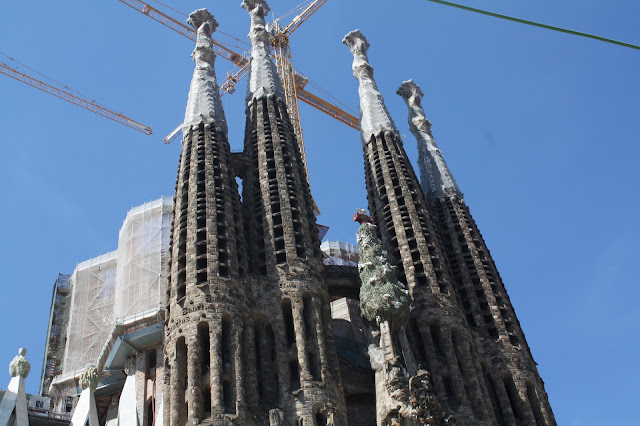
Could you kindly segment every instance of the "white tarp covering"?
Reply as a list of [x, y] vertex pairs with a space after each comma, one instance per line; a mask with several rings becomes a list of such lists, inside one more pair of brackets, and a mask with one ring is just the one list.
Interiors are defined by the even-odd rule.
[[164, 197], [133, 209], [128, 213], [120, 231], [117, 255], [118, 266], [116, 284], [116, 294], [114, 310], [114, 318], [123, 318], [158, 306], [162, 301], [162, 293], [167, 277], [168, 267], [167, 260], [172, 212], [172, 202], [170, 198]]
[[72, 291], [71, 309], [67, 334], [68, 338], [65, 352], [63, 372], [68, 372], [81, 369], [90, 361], [95, 362], [110, 331], [113, 321], [113, 311], [117, 264], [117, 252], [111, 252], [78, 264], [70, 279]]
[[336, 241], [336, 242], [327, 241], [322, 243], [320, 247], [324, 257], [323, 261], [325, 265], [356, 266], [357, 266], [359, 257], [359, 248], [355, 245]]
[[127, 215], [120, 232], [117, 250], [78, 264], [70, 279], [70, 285], [72, 289], [71, 309], [67, 331], [67, 340], [62, 374], [84, 369], [87, 363], [97, 361], [101, 350], [116, 320], [156, 307], [162, 302], [165, 290], [168, 268], [168, 252], [172, 210], [172, 198], [164, 197], [132, 209]]

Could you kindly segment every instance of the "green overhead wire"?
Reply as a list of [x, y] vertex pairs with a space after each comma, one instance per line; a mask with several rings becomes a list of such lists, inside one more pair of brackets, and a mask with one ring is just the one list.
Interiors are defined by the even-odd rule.
[[512, 17], [491, 12], [441, 0], [425, 0], [432, 2], [465, 10], [497, 18], [524, 24], [537, 27], [559, 32], [575, 35], [582, 37], [593, 39], [633, 49], [640, 50], [640, 46], [607, 38], [587, 33], [575, 31], [571, 30], [539, 23], [522, 19]]

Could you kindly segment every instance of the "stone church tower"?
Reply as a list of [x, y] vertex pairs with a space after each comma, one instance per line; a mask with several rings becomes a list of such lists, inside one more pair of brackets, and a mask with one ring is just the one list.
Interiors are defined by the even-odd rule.
[[247, 272], [246, 246], [238, 190], [233, 171], [225, 117], [215, 76], [211, 34], [218, 24], [210, 13], [202, 9], [191, 14], [188, 22], [197, 29], [197, 44], [192, 56], [196, 63], [183, 128], [184, 135], [174, 199], [174, 211], [170, 247], [170, 274], [168, 288], [169, 295], [165, 342], [165, 386], [164, 418], [166, 423], [173, 425], [197, 424], [210, 415], [214, 421], [224, 419], [225, 414], [241, 416], [246, 415], [243, 395], [245, 382], [245, 366], [249, 361], [246, 330], [250, 291], [246, 280]]
[[417, 140], [422, 188], [428, 203], [436, 219], [465, 316], [472, 330], [477, 349], [481, 357], [481, 369], [490, 397], [491, 407], [499, 424], [517, 424], [548, 425], [556, 423], [543, 384], [510, 300], [495, 264], [478, 228], [450, 171], [431, 134], [431, 123], [427, 120], [421, 105], [422, 90], [410, 79], [403, 83], [397, 92], [405, 101], [409, 109], [409, 126]]
[[[402, 141], [373, 78], [373, 70], [367, 58], [368, 43], [365, 37], [357, 30], [347, 34], [343, 41], [354, 55], [353, 72], [359, 83], [360, 108], [366, 184], [370, 212], [390, 261], [395, 266], [400, 283], [408, 289], [413, 305], [406, 331], [416, 363], [430, 372], [432, 385], [440, 406], [460, 424], [537, 425], [554, 425], [555, 421], [543, 386], [512, 307], [494, 264], [456, 184], [430, 133], [430, 125], [420, 105], [422, 94], [417, 86], [410, 81], [403, 84], [397, 92], [408, 102], [410, 128], [418, 140], [423, 186], [422, 190], [404, 150]], [[388, 411], [388, 420], [397, 417], [397, 413]]]
[[346, 424], [346, 410], [331, 327], [327, 287], [323, 277], [323, 262], [310, 192], [296, 138], [288, 116], [283, 89], [270, 53], [264, 17], [270, 10], [264, 1], [246, 0], [241, 4], [251, 16], [252, 58], [249, 81], [244, 159], [243, 204], [240, 200], [227, 135], [227, 128], [215, 74], [211, 35], [218, 25], [212, 15], [204, 9], [192, 13], [188, 21], [197, 31], [197, 42], [193, 57], [196, 63], [183, 128], [184, 136], [176, 186], [170, 248], [171, 261], [165, 343], [165, 379], [164, 420], [169, 425], [195, 425], [204, 422], [220, 425], [233, 421], [237, 424]]

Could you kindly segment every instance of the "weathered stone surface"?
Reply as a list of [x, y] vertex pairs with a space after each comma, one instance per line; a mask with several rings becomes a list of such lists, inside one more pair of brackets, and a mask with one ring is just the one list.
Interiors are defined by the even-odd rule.
[[[407, 339], [418, 364], [428, 369], [433, 392], [450, 422], [456, 420], [463, 424], [555, 424], [542, 384], [512, 308], [494, 265], [448, 168], [430, 133], [430, 125], [420, 105], [421, 91], [411, 82], [405, 82], [399, 91], [409, 106], [412, 130], [422, 143], [421, 161], [429, 163], [420, 167], [430, 175], [422, 177], [428, 183], [426, 190], [429, 200], [425, 198], [403, 148], [402, 142], [389, 117], [373, 77], [366, 53], [369, 44], [359, 32], [352, 32], [344, 39], [354, 56], [354, 76], [359, 80], [362, 117], [368, 123], [362, 134], [369, 207], [380, 237], [401, 282], [406, 286], [413, 301], [413, 307], [407, 328]], [[378, 395], [384, 395], [385, 391], [376, 380]], [[373, 353], [373, 358], [384, 358]], [[380, 117], [378, 122], [371, 117]]]
[[421, 105], [422, 91], [412, 80], [403, 83], [397, 93], [405, 99], [409, 110], [409, 124], [418, 141], [419, 163], [423, 189], [442, 239], [442, 245], [451, 268], [452, 282], [471, 332], [476, 352], [457, 332], [453, 339], [455, 356], [464, 362], [477, 365], [479, 357], [481, 367], [476, 378], [465, 385], [474, 394], [483, 394], [483, 399], [471, 399], [476, 407], [483, 405], [490, 408], [499, 424], [511, 424], [554, 425], [555, 421], [543, 384], [499, 273], [481, 234], [445, 161], [431, 134], [431, 123], [427, 120]]
[[164, 422], [171, 425], [198, 424], [263, 424], [268, 421], [277, 424], [311, 424], [320, 416], [331, 424], [346, 425], [346, 415], [328, 308], [329, 301], [312, 202], [299, 150], [282, 96], [282, 90], [264, 38], [264, 13], [269, 9], [264, 1], [246, 1], [242, 3], [252, 18], [251, 36], [254, 58], [252, 62], [243, 167], [243, 204], [240, 200], [226, 132], [204, 119], [198, 121], [191, 117], [190, 125], [185, 131], [176, 187], [171, 247], [171, 268], [164, 352]]

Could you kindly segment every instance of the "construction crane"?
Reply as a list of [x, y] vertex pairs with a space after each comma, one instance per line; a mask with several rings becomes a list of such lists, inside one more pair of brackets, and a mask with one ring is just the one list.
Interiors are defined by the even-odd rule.
[[[306, 103], [355, 129], [360, 131], [360, 124], [359, 119], [333, 104], [305, 90], [309, 79], [293, 68], [289, 46], [289, 36], [294, 31], [328, 0], [316, 0], [297, 16], [285, 28], [279, 24], [280, 18], [275, 20], [272, 32], [272, 43], [275, 48], [276, 61], [285, 90], [287, 103], [290, 110], [291, 121], [296, 133], [306, 168], [306, 160], [304, 156], [304, 146], [298, 108], [297, 99]], [[214, 49], [218, 55], [230, 61], [236, 65], [235, 71], [229, 73], [220, 90], [221, 94], [233, 93], [235, 84], [247, 74], [250, 61], [249, 52], [237, 53], [213, 38]], [[118, 0], [191, 40], [196, 40], [196, 31], [168, 15], [140, 0]], [[170, 143], [177, 138], [181, 131], [181, 123], [164, 139], [165, 143]]]
[[300, 84], [302, 90], [308, 79], [299, 79], [293, 67], [290, 46], [289, 37], [292, 33], [324, 4], [328, 0], [315, 0], [301, 13], [295, 17], [290, 24], [283, 28], [281, 27], [279, 22], [281, 18], [276, 19], [273, 24], [271, 43], [274, 48], [274, 54], [279, 75], [282, 81], [291, 122], [299, 144], [300, 153], [308, 175], [306, 156], [303, 140], [302, 127], [300, 121], [299, 111], [297, 99], [297, 88]]
[[73, 94], [29, 76], [11, 67], [5, 63], [0, 62], [0, 73], [8, 76], [64, 100], [72, 103], [124, 125], [148, 135], [152, 134], [151, 127], [141, 124], [126, 116], [99, 105], [95, 102]]
[[[171, 29], [187, 38], [196, 41], [197, 35], [196, 31], [190, 27], [144, 2], [139, 0], [118, 0], [129, 6], [135, 10], [166, 26]], [[238, 81], [248, 72], [248, 66], [250, 62], [248, 51], [240, 54], [228, 48], [216, 40], [212, 38], [215, 53], [219, 56], [230, 61], [240, 68], [234, 75], [229, 75], [227, 79], [221, 86], [221, 93], [232, 93], [235, 91], [234, 84]]]

